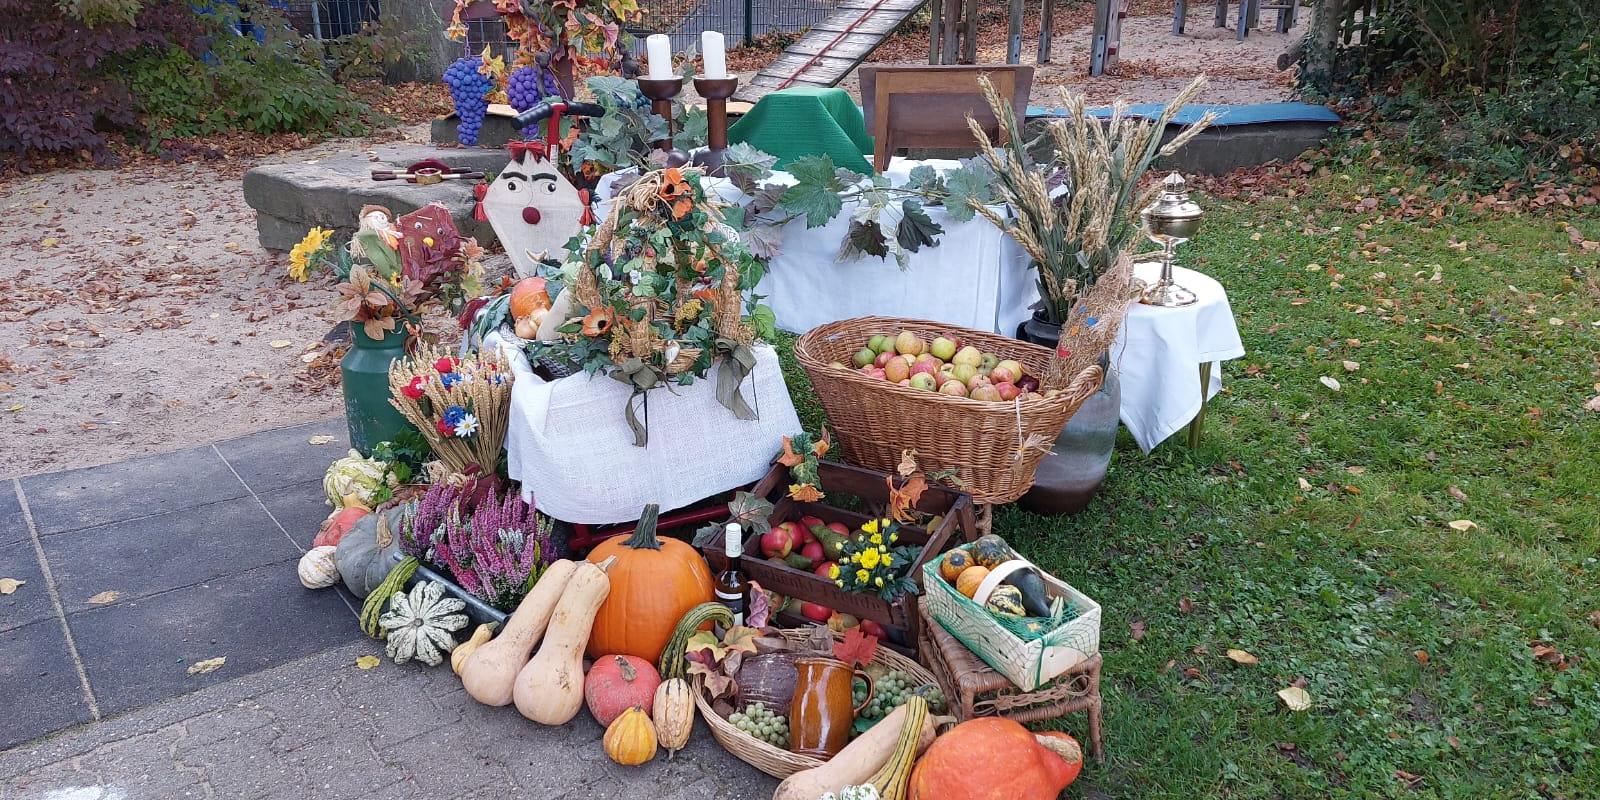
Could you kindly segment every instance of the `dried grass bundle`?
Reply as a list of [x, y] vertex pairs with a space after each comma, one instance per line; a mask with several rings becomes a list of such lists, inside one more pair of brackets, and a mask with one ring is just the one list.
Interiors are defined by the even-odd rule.
[[494, 474], [508, 427], [509, 405], [514, 375], [500, 351], [481, 351], [461, 359], [436, 346], [423, 344], [414, 354], [395, 361], [388, 372], [392, 405], [425, 436], [433, 452], [451, 472], [459, 474]]

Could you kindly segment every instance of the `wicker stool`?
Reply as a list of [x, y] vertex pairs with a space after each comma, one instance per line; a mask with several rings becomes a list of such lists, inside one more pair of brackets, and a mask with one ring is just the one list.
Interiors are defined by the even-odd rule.
[[1049, 683], [1031, 692], [1023, 692], [1008, 679], [991, 668], [929, 616], [925, 605], [920, 605], [919, 652], [924, 662], [938, 679], [951, 707], [951, 712], [963, 721], [977, 716], [1001, 716], [1024, 723], [1056, 718], [1078, 711], [1087, 711], [1089, 748], [1097, 762], [1105, 761], [1101, 730], [1102, 700], [1099, 689], [1102, 659], [1098, 653]]

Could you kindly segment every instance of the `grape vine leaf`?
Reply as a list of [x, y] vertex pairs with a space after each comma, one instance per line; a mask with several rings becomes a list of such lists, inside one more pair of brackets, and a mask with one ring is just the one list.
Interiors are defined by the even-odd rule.
[[726, 177], [738, 188], [747, 194], [752, 194], [758, 182], [770, 176], [777, 161], [776, 157], [763, 152], [745, 142], [739, 142], [729, 146], [724, 154], [723, 170]]
[[839, 261], [846, 260], [863, 254], [882, 258], [887, 256], [889, 252], [888, 243], [877, 220], [869, 217], [864, 219], [853, 219], [850, 223], [846, 238], [842, 244], [838, 257]]
[[932, 220], [917, 200], [908, 198], [902, 202], [902, 217], [897, 227], [896, 238], [902, 249], [912, 252], [917, 252], [924, 246], [936, 246], [936, 237], [943, 233], [943, 228]]
[[846, 187], [838, 176], [831, 157], [824, 155], [804, 157], [791, 163], [788, 170], [797, 182], [785, 191], [780, 201], [780, 206], [789, 212], [805, 216], [808, 228], [820, 227], [825, 224], [842, 210], [843, 202], [840, 193]]
[[947, 172], [944, 177], [947, 194], [945, 205], [947, 211], [956, 222], [970, 221], [975, 215], [973, 204], [987, 204], [992, 199], [991, 184], [994, 178], [992, 171], [983, 162], [970, 158], [958, 168]]
[[943, 189], [943, 181], [937, 169], [927, 164], [921, 164], [911, 170], [904, 187], [912, 190], [937, 192]]
[[770, 259], [777, 255], [781, 248], [783, 239], [782, 229], [773, 225], [754, 225], [742, 234], [741, 240], [750, 254], [760, 259]]

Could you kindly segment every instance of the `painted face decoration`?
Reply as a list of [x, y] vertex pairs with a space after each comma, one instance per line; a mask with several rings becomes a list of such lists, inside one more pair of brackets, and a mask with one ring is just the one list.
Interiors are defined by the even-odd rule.
[[399, 218], [396, 225], [400, 236], [399, 252], [403, 274], [426, 285], [445, 273], [450, 267], [449, 261], [460, 252], [461, 238], [447, 208], [439, 204], [430, 204]]
[[538, 257], [547, 254], [559, 258], [566, 243], [580, 228], [587, 209], [587, 198], [559, 172], [542, 143], [516, 143], [512, 145], [513, 158], [488, 188], [483, 200], [484, 213], [512, 261], [518, 275], [524, 277], [538, 275]]

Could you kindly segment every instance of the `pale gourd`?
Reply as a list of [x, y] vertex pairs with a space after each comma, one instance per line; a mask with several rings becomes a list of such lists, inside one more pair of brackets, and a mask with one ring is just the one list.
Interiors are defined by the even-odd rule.
[[300, 582], [308, 589], [317, 589], [330, 587], [340, 580], [334, 556], [336, 550], [335, 546], [321, 546], [312, 548], [302, 556], [297, 569]]
[[692, 730], [696, 712], [692, 688], [684, 678], [672, 678], [663, 681], [656, 689], [652, 705], [651, 716], [659, 744], [669, 752], [669, 758], [686, 745]]
[[387, 640], [386, 652], [396, 664], [403, 664], [414, 658], [430, 666], [437, 666], [456, 644], [452, 633], [466, 627], [469, 618], [461, 612], [466, 604], [458, 598], [445, 597], [442, 584], [434, 581], [420, 581], [408, 592], [397, 593], [391, 598], [389, 610], [378, 620]]
[[560, 725], [569, 722], [583, 705], [584, 672], [582, 662], [584, 652], [597, 611], [611, 590], [606, 572], [613, 560], [608, 559], [598, 564], [586, 562], [577, 565], [552, 614], [545, 637], [537, 652], [517, 674], [513, 688], [513, 699], [520, 713], [532, 721], [547, 725]]
[[[813, 800], [828, 792], [839, 792], [847, 786], [866, 784], [894, 757], [899, 749], [901, 735], [910, 715], [906, 704], [897, 708], [850, 743], [831, 759], [818, 766], [794, 774], [781, 783], [773, 796], [773, 800]], [[936, 737], [936, 726], [949, 719], [924, 714], [916, 749], [919, 753], [930, 745]]]
[[479, 648], [489, 641], [496, 626], [493, 622], [480, 624], [473, 632], [468, 640], [457, 645], [451, 652], [450, 662], [453, 673], [459, 675], [468, 657]]
[[478, 649], [467, 658], [460, 672], [464, 687], [470, 697], [483, 704], [497, 707], [511, 704], [513, 697], [513, 687], [519, 672], [528, 661], [533, 648], [544, 634], [557, 604], [576, 570], [578, 564], [562, 558], [550, 564], [535, 585], [520, 603], [498, 636]]

